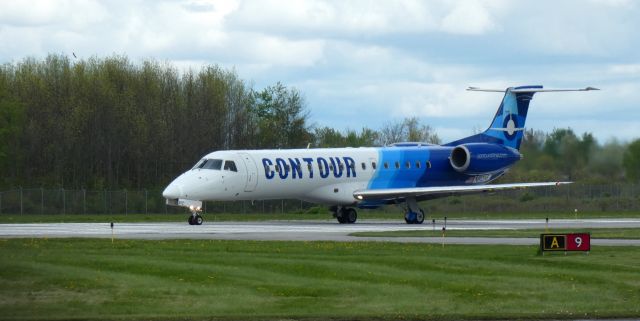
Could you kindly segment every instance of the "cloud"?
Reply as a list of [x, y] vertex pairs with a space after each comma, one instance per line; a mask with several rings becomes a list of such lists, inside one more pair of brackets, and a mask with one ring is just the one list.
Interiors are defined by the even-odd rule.
[[633, 77], [640, 77], [640, 63], [636, 63], [634, 64], [616, 64], [609, 66], [608, 70], [607, 72], [617, 77], [622, 77], [626, 76]]
[[377, 35], [403, 31], [413, 31], [433, 28], [435, 24], [424, 2], [412, 0], [404, 0], [389, 2], [351, 1], [294, 1], [268, 0], [266, 1], [246, 1], [241, 4], [238, 10], [230, 17], [229, 24], [232, 28], [256, 30], [260, 29], [266, 32], [274, 32], [291, 34], [312, 33], [322, 36], [341, 34], [346, 35]]
[[270, 33], [278, 33], [298, 36], [303, 35], [308, 36], [340, 38], [363, 37], [367, 38], [402, 33], [417, 35], [427, 33], [446, 33], [476, 35], [482, 34], [495, 28], [493, 12], [501, 13], [506, 5], [504, 1], [430, 1], [404, 0], [385, 2], [375, 2], [358, 0], [350, 1], [330, 1], [306, 0], [298, 1], [269, 0], [265, 1], [243, 1], [237, 11], [231, 15], [227, 25], [234, 29], [247, 30], [260, 29]]
[[539, 3], [527, 3], [520, 6], [513, 14], [509, 23], [513, 28], [512, 34], [517, 37], [518, 43], [524, 45], [530, 51], [549, 55], [568, 56], [579, 56], [613, 57], [632, 48], [628, 40], [635, 36], [635, 25], [637, 28], [637, 11], [631, 6], [621, 7], [624, 2], [608, 1], [564, 1], [555, 3], [552, 7], [543, 5]]
[[85, 27], [92, 23], [106, 18], [103, 7], [99, 2], [93, 1], [64, 0], [59, 1], [34, 0], [36, 1], [3, 1], [0, 13], [0, 23], [6, 26], [8, 25], [16, 27], [39, 27], [55, 25], [63, 25], [69, 28], [78, 29]]
[[452, 10], [446, 15], [442, 21], [442, 31], [458, 34], [483, 34], [495, 27], [493, 20], [493, 18], [488, 10], [481, 2], [473, 1], [466, 1], [456, 3]]
[[[388, 1], [252, 0], [139, 0], [125, 1], [3, 1], [0, 16], [0, 63], [19, 60], [26, 56], [44, 57], [48, 53], [75, 53], [81, 58], [124, 53], [134, 61], [150, 58], [172, 62], [181, 70], [214, 63], [235, 69], [241, 77], [259, 88], [281, 81], [300, 90], [306, 97], [313, 121], [339, 128], [379, 127], [388, 119], [417, 116], [452, 136], [487, 124], [501, 98], [499, 94], [464, 92], [466, 86], [503, 87], [525, 84], [542, 84], [548, 87], [602, 86], [602, 92], [535, 95], [529, 127], [547, 130], [573, 122], [599, 124], [603, 128], [612, 128], [638, 116], [640, 62], [637, 53], [640, 49], [638, 4], [625, 0], [558, 1], [543, 0], [535, 2], [492, 1], [410, 0]], [[623, 139], [634, 135], [632, 130], [618, 130]]]

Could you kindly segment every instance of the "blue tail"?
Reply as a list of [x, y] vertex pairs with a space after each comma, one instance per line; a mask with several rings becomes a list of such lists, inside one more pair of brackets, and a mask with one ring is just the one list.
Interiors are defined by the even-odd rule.
[[[524, 134], [524, 128], [528, 110], [529, 104], [534, 94], [536, 89], [542, 89], [542, 86], [521, 86], [519, 87], [510, 87], [506, 89], [504, 97], [489, 128], [482, 133], [471, 136], [445, 144], [445, 146], [455, 146], [466, 143], [491, 143], [498, 144], [514, 148], [519, 150]], [[511, 92], [516, 89], [519, 92]], [[527, 89], [534, 89], [528, 92]]]

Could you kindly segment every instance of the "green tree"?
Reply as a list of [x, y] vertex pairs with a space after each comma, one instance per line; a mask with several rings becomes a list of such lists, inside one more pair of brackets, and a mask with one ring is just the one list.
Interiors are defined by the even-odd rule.
[[604, 184], [609, 183], [613, 180], [619, 180], [624, 179], [623, 160], [623, 156], [627, 147], [615, 139], [611, 139], [602, 146], [594, 145], [591, 149], [587, 170], [590, 175], [586, 179], [593, 183], [600, 183]]
[[311, 142], [312, 136], [307, 124], [308, 113], [305, 106], [304, 100], [299, 92], [295, 89], [287, 89], [282, 83], [278, 82], [275, 86], [270, 86], [259, 92], [255, 92], [255, 103], [253, 111], [257, 121], [258, 131], [257, 133], [258, 147], [263, 148], [281, 148], [304, 147]]
[[9, 181], [16, 181], [15, 165], [21, 162], [21, 154], [19, 142], [21, 133], [24, 127], [25, 115], [24, 106], [7, 92], [6, 87], [0, 85], [0, 179], [5, 180], [5, 185]]
[[333, 147], [344, 147], [346, 143], [346, 139], [342, 133], [336, 129], [325, 126], [325, 127], [314, 128], [314, 140], [315, 142], [314, 147], [328, 148]]
[[591, 155], [591, 150], [598, 144], [590, 133], [584, 133], [581, 138], [577, 136], [571, 128], [566, 129], [556, 129], [548, 135], [543, 148], [543, 152], [553, 158], [555, 166], [559, 171], [569, 179], [575, 179], [588, 174], [584, 171]]
[[406, 118], [400, 121], [394, 121], [386, 123], [380, 131], [379, 140], [380, 145], [387, 145], [399, 142], [423, 142], [436, 144], [440, 144], [440, 138], [431, 126], [421, 124], [420, 120], [416, 117]]
[[347, 131], [346, 140], [346, 146], [353, 147], [367, 147], [376, 146], [376, 141], [378, 140], [379, 134], [377, 131], [364, 127], [358, 134], [356, 131], [350, 130]]
[[640, 139], [637, 139], [628, 145], [623, 157], [623, 163], [625, 170], [627, 178], [633, 181], [637, 182], [640, 178]]

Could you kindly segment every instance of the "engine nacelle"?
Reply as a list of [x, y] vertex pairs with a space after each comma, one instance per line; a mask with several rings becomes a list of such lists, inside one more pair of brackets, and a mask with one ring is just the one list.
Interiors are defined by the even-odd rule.
[[485, 143], [469, 143], [456, 146], [452, 151], [449, 158], [451, 166], [458, 172], [468, 174], [476, 174], [489, 173], [500, 170], [513, 164], [521, 158], [521, 154], [515, 149], [501, 145]]

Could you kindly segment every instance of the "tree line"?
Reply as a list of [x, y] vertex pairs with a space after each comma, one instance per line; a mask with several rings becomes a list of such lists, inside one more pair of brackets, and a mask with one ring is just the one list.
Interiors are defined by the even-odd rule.
[[[213, 64], [196, 70], [180, 71], [169, 63], [150, 60], [134, 63], [124, 56], [76, 60], [64, 55], [52, 54], [41, 60], [30, 58], [0, 66], [0, 186], [4, 189], [20, 186], [100, 189], [161, 187], [207, 152], [225, 149], [284, 148], [381, 146], [401, 141], [442, 142], [431, 127], [421, 123], [418, 118], [409, 118], [389, 123], [379, 129], [340, 130], [312, 125], [303, 95], [296, 88], [289, 88], [279, 82], [258, 90], [233, 72]], [[515, 174], [507, 177], [522, 179], [558, 179], [558, 175], [571, 179], [608, 182], [612, 179], [636, 180], [640, 179], [640, 139], [628, 144], [613, 140], [600, 145], [589, 133], [578, 136], [569, 129], [558, 129], [549, 134], [536, 131], [527, 131], [522, 150], [525, 157], [514, 169]]]

